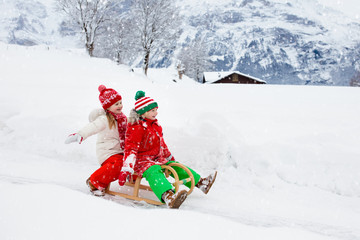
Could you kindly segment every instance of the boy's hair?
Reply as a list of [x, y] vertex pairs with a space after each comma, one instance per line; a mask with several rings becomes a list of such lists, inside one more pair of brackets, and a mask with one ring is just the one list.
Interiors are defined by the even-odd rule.
[[112, 129], [114, 127], [116, 127], [116, 121], [114, 117], [111, 113], [107, 112], [106, 111], [106, 116], [108, 120], [109, 128]]

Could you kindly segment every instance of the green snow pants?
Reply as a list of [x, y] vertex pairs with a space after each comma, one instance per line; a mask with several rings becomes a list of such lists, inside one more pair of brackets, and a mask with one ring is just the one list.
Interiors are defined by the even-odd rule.
[[[178, 175], [179, 179], [180, 180], [188, 178], [189, 176], [184, 169], [181, 168], [176, 166], [171, 167], [175, 170]], [[200, 175], [190, 168], [186, 166], [190, 171], [193, 175], [194, 176], [195, 184], [196, 185], [200, 179]], [[186, 187], [191, 188], [191, 182], [187, 182], [185, 185]], [[175, 162], [176, 161], [170, 161], [165, 164], [166, 165], [168, 165]]]
[[[162, 170], [160, 165], [154, 165], [150, 167], [143, 173], [143, 176], [148, 182], [151, 188], [157, 197], [161, 202], [163, 202], [162, 197], [163, 193], [164, 193], [169, 190], [172, 190], [173, 188], [172, 184], [167, 180]], [[173, 167], [175, 171], [176, 171], [178, 175], [180, 180], [183, 179], [190, 177], [188, 175], [182, 168], [178, 167]], [[200, 178], [200, 175], [191, 169], [189, 167], [189, 169], [192, 173], [194, 175], [195, 185], [197, 184]], [[189, 182], [184, 185], [190, 188], [191, 186], [191, 182]], [[169, 164], [174, 161], [171, 161], [166, 164], [167, 165]]]

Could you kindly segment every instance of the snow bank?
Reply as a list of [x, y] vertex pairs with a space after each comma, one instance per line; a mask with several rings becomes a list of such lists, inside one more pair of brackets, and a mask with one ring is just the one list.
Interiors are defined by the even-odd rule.
[[[359, 220], [360, 174], [360, 149], [358, 145], [360, 138], [360, 97], [359, 88], [257, 85], [202, 85], [188, 80], [174, 82], [175, 70], [149, 70], [149, 78], [122, 65], [117, 65], [109, 60], [89, 58], [84, 51], [74, 49], [62, 50], [47, 46], [21, 47], [0, 43], [1, 88], [0, 105], [0, 186], [2, 190], [0, 201], [0, 239], [67, 239], [93, 239], [118, 236], [153, 239], [163, 236], [183, 237], [174, 226], [180, 226], [181, 230], [188, 231], [196, 238], [218, 238], [231, 239], [240, 236], [250, 239], [274, 238], [279, 239], [360, 239]], [[81, 144], [64, 145], [64, 141], [68, 134], [75, 132], [85, 124], [92, 109], [100, 107], [97, 88], [101, 84], [114, 88], [123, 96], [124, 112], [127, 116], [134, 104], [136, 91], [143, 90], [159, 104], [159, 120], [163, 128], [167, 144], [177, 160], [193, 168], [204, 176], [217, 169], [219, 173], [216, 183], [210, 193], [205, 196], [197, 190], [186, 200], [180, 211], [172, 211], [162, 207], [154, 207], [121, 199], [109, 201], [92, 197], [84, 183], [88, 176], [98, 167], [95, 152], [95, 138], [90, 138]], [[153, 230], [161, 226], [161, 233]]]

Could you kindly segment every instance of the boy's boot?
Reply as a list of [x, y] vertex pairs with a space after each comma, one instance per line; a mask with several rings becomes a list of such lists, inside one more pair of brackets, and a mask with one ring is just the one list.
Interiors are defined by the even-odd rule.
[[105, 196], [105, 189], [101, 189], [103, 190], [97, 189], [91, 182], [89, 177], [86, 181], [86, 185], [87, 184], [89, 188], [91, 193], [96, 196]]
[[162, 196], [163, 201], [164, 201], [169, 208], [179, 208], [180, 206], [185, 200], [187, 196], [187, 192], [186, 190], [182, 190], [176, 193], [173, 192], [173, 190], [167, 190]]
[[215, 173], [209, 175], [208, 177], [204, 178], [200, 178], [199, 182], [196, 185], [196, 187], [200, 189], [200, 190], [206, 194], [207, 194], [215, 181], [217, 175], [217, 171], [213, 172]]

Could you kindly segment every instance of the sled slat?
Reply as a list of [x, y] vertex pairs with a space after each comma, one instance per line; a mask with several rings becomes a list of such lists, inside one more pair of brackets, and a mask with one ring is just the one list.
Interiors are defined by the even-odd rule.
[[179, 183], [180, 184], [186, 184], [187, 182], [191, 182], [191, 178], [187, 178], [187, 179], [180, 180]]
[[134, 200], [139, 201], [144, 201], [150, 204], [157, 205], [161, 205], [165, 204], [159, 201], [154, 200], [140, 197], [134, 196], [133, 196], [126, 194], [122, 193], [109, 190], [108, 192], [107, 190], [107, 193], [113, 195], [123, 197], [125, 198]]

